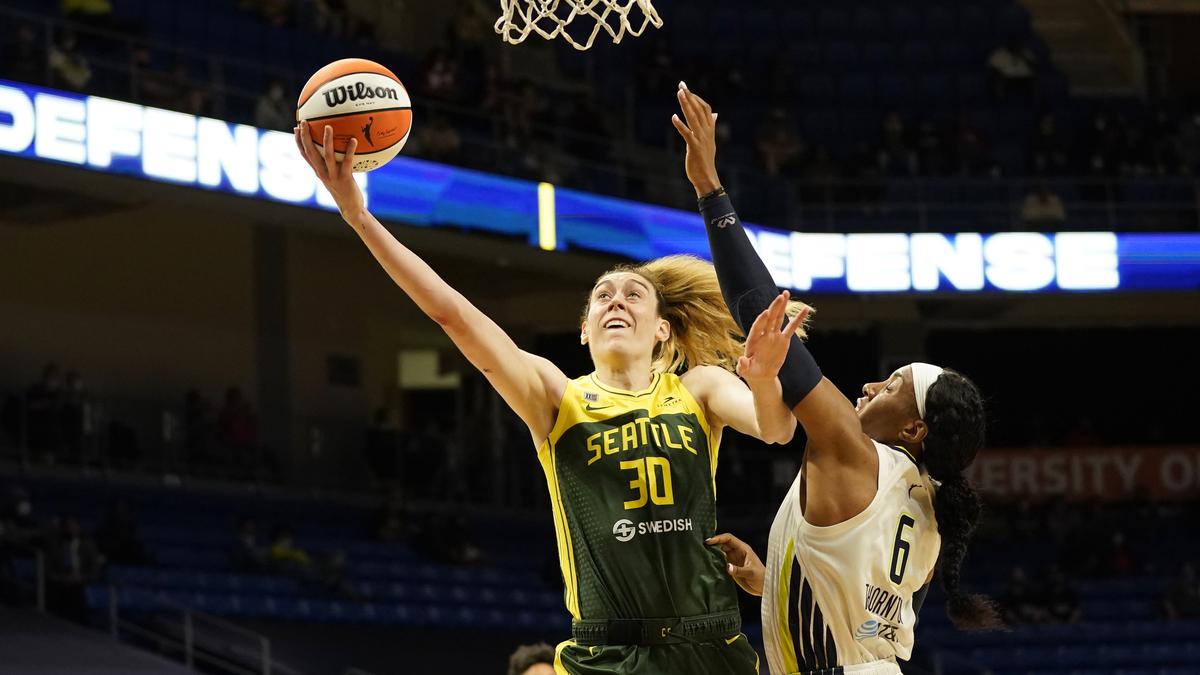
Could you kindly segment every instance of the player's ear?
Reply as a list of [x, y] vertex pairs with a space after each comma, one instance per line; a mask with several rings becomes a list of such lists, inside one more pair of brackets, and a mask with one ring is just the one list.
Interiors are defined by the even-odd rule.
[[656, 332], [656, 340], [659, 342], [665, 342], [671, 338], [671, 326], [668, 320], [661, 318], [660, 317]]
[[908, 420], [906, 425], [900, 430], [900, 439], [906, 443], [921, 444], [928, 434], [928, 428], [925, 422], [919, 419]]
[[586, 322], [581, 324], [580, 341], [580, 345], [588, 345], [588, 337], [587, 326]]

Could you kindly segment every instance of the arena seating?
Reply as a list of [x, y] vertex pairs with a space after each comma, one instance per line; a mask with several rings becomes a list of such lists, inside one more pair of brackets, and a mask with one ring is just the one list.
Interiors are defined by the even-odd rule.
[[[365, 625], [393, 625], [464, 630], [525, 628], [566, 635], [568, 624], [557, 582], [543, 573], [547, 559], [529, 556], [530, 542], [540, 542], [552, 554], [553, 544], [547, 523], [501, 517], [480, 518], [474, 524], [472, 537], [484, 551], [480, 563], [466, 566], [434, 562], [407, 543], [377, 543], [366, 536], [371, 509], [281, 497], [215, 495], [197, 491], [146, 487], [114, 489], [73, 481], [50, 481], [28, 484], [38, 513], [84, 514], [84, 525], [92, 525], [108, 500], [118, 496], [130, 503], [140, 518], [139, 532], [156, 564], [144, 566], [110, 565], [106, 580], [88, 588], [88, 602], [102, 622], [114, 587], [122, 615], [152, 615], [174, 605], [236, 619]], [[1183, 674], [1200, 662], [1200, 621], [1163, 622], [1158, 617], [1167, 574], [1081, 579], [1073, 584], [1080, 598], [1083, 620], [1076, 624], [1017, 627], [1009, 632], [967, 635], [950, 627], [939, 592], [935, 589], [920, 616], [918, 644], [923, 651], [940, 650], [992, 669], [994, 673]], [[289, 522], [296, 526], [298, 545], [312, 552], [339, 550], [347, 555], [346, 578], [359, 599], [338, 596], [289, 576], [239, 573], [229, 563], [238, 515], [253, 515], [259, 523]], [[1006, 568], [1021, 558], [1021, 550], [983, 538], [973, 550], [969, 584], [996, 597], [1002, 592]], [[1154, 534], [1178, 526], [1180, 518], [1156, 519], [1154, 531], [1139, 532], [1138, 540], [1148, 565], [1170, 570], [1177, 560], [1196, 555], [1196, 545], [1174, 546]], [[504, 545], [518, 532], [522, 551], [512, 551]], [[753, 617], [747, 619], [747, 632], [757, 639], [760, 634]]]

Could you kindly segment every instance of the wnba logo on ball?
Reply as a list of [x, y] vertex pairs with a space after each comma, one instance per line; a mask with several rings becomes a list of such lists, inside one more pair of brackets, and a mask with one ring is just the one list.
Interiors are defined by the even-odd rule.
[[341, 85], [322, 91], [327, 106], [331, 107], [343, 104], [348, 101], [355, 101], [367, 99], [384, 99], [399, 100], [398, 92], [394, 89], [380, 86], [370, 87], [362, 82], [356, 82], [351, 85]]

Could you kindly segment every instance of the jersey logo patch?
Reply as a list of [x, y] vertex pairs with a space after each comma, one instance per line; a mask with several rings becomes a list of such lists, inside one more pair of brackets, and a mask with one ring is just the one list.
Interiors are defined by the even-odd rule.
[[855, 632], [855, 641], [861, 641], [878, 637], [896, 643], [899, 626], [893, 625], [873, 619], [869, 619], [859, 626]]
[[599, 398], [598, 394], [594, 392], [583, 392], [583, 399], [587, 402], [593, 403], [598, 402]]
[[669, 395], [656, 405], [659, 408], [665, 408], [675, 406], [682, 405], [682, 400], [673, 396]]
[[612, 405], [596, 406], [590, 405], [592, 404], [587, 404], [585, 407], [586, 410], [591, 411], [597, 411], [607, 409], [613, 407]]

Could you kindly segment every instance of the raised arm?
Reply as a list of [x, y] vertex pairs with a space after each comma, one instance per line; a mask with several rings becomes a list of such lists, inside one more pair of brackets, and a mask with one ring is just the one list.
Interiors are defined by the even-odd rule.
[[296, 143], [302, 155], [335, 200], [343, 218], [352, 227], [396, 284], [434, 321], [442, 328], [468, 360], [484, 374], [505, 401], [527, 425], [536, 444], [545, 439], [552, 429], [561, 397], [567, 383], [567, 377], [549, 361], [521, 350], [501, 328], [448, 284], [419, 257], [396, 239], [365, 207], [360, 190], [353, 179], [351, 169], [357, 142], [352, 138], [342, 163], [334, 160], [332, 128], [325, 126], [321, 150], [314, 146], [306, 123], [295, 130]]
[[[687, 144], [686, 170], [700, 200], [711, 252], [725, 300], [734, 318], [752, 340], [752, 324], [778, 297], [779, 289], [755, 250], [718, 178], [715, 162], [715, 115], [708, 103], [691, 92], [681, 83], [677, 96], [686, 120], [673, 115], [672, 122]], [[835, 463], [856, 463], [874, 455], [873, 444], [863, 433], [852, 404], [821, 372], [814, 359], [800, 340], [789, 333], [777, 373], [783, 399], [804, 428], [809, 440], [808, 460], [828, 459]], [[781, 320], [773, 323], [776, 331], [783, 324]]]
[[717, 366], [699, 366], [688, 370], [681, 379], [687, 389], [705, 409], [710, 424], [720, 427], [728, 426], [742, 433], [768, 443], [788, 443], [794, 435], [796, 419], [780, 397], [778, 379], [774, 377], [743, 381], [725, 369]]

